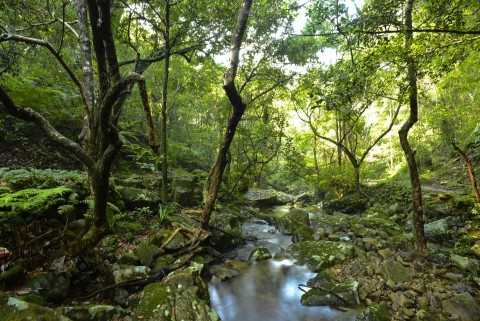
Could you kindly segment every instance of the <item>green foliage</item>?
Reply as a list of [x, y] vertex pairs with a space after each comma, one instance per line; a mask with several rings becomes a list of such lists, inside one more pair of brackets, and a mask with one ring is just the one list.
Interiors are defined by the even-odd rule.
[[17, 190], [29, 187], [34, 188], [49, 188], [70, 183], [74, 181], [83, 180], [87, 177], [85, 174], [75, 171], [60, 170], [54, 169], [41, 169], [27, 168], [15, 169], [0, 167], [0, 184], [5, 184]]
[[0, 208], [3, 208], [5, 212], [11, 212], [28, 214], [32, 215], [41, 213], [44, 211], [65, 201], [66, 194], [71, 193], [71, 189], [63, 186], [53, 188], [45, 189], [30, 188], [11, 193], [7, 193], [0, 196]]

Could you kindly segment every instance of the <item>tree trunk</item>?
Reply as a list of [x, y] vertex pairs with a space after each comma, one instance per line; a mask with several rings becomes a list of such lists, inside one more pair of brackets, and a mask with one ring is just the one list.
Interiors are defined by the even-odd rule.
[[223, 88], [233, 108], [233, 112], [229, 118], [228, 123], [217, 158], [210, 175], [207, 190], [206, 200], [201, 222], [201, 229], [207, 230], [211, 216], [221, 183], [223, 173], [227, 163], [227, 154], [230, 146], [235, 134], [237, 126], [241, 119], [246, 109], [246, 105], [236, 88], [235, 83], [235, 79], [240, 58], [240, 52], [241, 46], [247, 25], [250, 10], [253, 0], [244, 0], [239, 13], [236, 27], [232, 42], [230, 66], [224, 75], [224, 83]]
[[161, 199], [163, 204], [167, 204], [168, 200], [168, 177], [167, 144], [167, 107], [168, 85], [169, 77], [170, 55], [170, 9], [171, 5], [169, 0], [165, 0], [165, 32], [164, 36], [165, 44], [165, 50], [164, 73], [162, 88], [161, 124], [161, 148], [160, 152], [162, 156], [161, 169], [162, 176]]
[[415, 62], [411, 54], [411, 46], [413, 38], [412, 24], [412, 13], [414, 0], [408, 0], [405, 11], [406, 30], [405, 48], [408, 55], [406, 59], [408, 76], [409, 92], [409, 102], [410, 112], [409, 117], [400, 129], [399, 134], [400, 142], [408, 164], [412, 189], [413, 211], [414, 209], [413, 220], [415, 242], [414, 246], [416, 251], [423, 254], [427, 254], [426, 242], [424, 232], [424, 223], [421, 186], [415, 156], [415, 151], [412, 149], [408, 140], [408, 132], [418, 120], [417, 80], [417, 72]]
[[466, 152], [459, 148], [455, 143], [456, 142], [452, 142], [453, 148], [463, 157], [467, 167], [469, 174], [470, 181], [472, 186], [472, 188], [475, 194], [475, 198], [477, 203], [480, 203], [480, 195], [478, 190], [476, 181], [476, 177], [473, 166]]

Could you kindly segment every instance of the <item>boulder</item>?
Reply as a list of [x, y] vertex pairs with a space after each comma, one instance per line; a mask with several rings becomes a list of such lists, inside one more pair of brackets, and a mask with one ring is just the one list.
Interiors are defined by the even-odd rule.
[[303, 225], [295, 230], [293, 233], [292, 238], [293, 243], [296, 243], [306, 241], [313, 241], [314, 239], [313, 234], [314, 236], [315, 232], [310, 226]]
[[267, 190], [259, 189], [249, 189], [247, 193], [245, 195], [246, 200], [252, 203], [254, 206], [259, 207], [269, 207], [277, 204], [277, 191], [276, 191], [272, 189]]
[[292, 244], [287, 250], [299, 264], [304, 264], [313, 272], [319, 272], [326, 268], [330, 267], [343, 262], [348, 259], [353, 259], [354, 247], [352, 244], [347, 243], [318, 240], [319, 241], [308, 241]]
[[29, 320], [58, 321], [70, 321], [70, 319], [51, 309], [17, 299], [18, 298], [11, 297], [4, 293], [0, 291], [0, 321], [25, 321]]
[[103, 305], [89, 304], [90, 305], [85, 305], [68, 307], [66, 306], [55, 309], [56, 311], [74, 321], [111, 321], [116, 320], [121, 317], [127, 314], [127, 312], [119, 307], [107, 305]]
[[239, 275], [240, 275], [240, 271], [230, 266], [226, 265], [213, 265], [208, 268], [208, 272], [213, 276], [214, 276], [221, 282], [230, 279]]
[[142, 321], [170, 321], [174, 320], [195, 321], [220, 321], [218, 314], [203, 301], [198, 298], [189, 288], [185, 287], [180, 284], [176, 286], [165, 283], [158, 282], [147, 285], [144, 289], [140, 301], [133, 314], [133, 320]]
[[444, 311], [456, 317], [461, 321], [480, 321], [480, 307], [468, 292], [466, 292], [457, 295], [447, 300], [442, 301], [442, 307]]
[[227, 211], [223, 210], [217, 213], [216, 214], [210, 224], [217, 229], [212, 229], [212, 237], [211, 241], [215, 248], [219, 250], [225, 250], [230, 249], [235, 247], [243, 242], [242, 233], [242, 226], [245, 219], [240, 212]]
[[312, 193], [306, 192], [308, 193], [303, 193], [295, 197], [293, 201], [295, 203], [311, 204], [316, 202], [316, 199], [314, 194]]

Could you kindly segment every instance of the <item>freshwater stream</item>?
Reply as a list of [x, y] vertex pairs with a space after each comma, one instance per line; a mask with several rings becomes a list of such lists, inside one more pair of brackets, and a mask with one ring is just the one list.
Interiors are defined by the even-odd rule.
[[[281, 256], [282, 252], [292, 243], [291, 236], [286, 236], [275, 230], [273, 226], [249, 222], [243, 225], [243, 237], [256, 239], [238, 247], [233, 253], [237, 254], [233, 260], [226, 261], [221, 266], [239, 271], [239, 275], [222, 282], [214, 276], [209, 284], [209, 292], [211, 299], [211, 306], [216, 310], [223, 321], [340, 321], [355, 320], [359, 312], [354, 310], [348, 310], [344, 312], [328, 307], [305, 307], [300, 304], [300, 299], [303, 293], [298, 287], [299, 284], [305, 284], [308, 280], [316, 275], [303, 266], [295, 265], [292, 260]], [[265, 261], [249, 262], [248, 258], [251, 251], [261, 245], [267, 247], [272, 254], [274, 258]], [[288, 207], [280, 207], [277, 211], [288, 211]]]

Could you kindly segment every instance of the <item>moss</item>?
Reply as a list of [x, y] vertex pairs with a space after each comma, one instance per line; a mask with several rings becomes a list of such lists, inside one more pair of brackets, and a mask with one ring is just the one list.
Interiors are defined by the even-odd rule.
[[348, 243], [340, 243], [328, 241], [306, 241], [291, 245], [288, 250], [300, 264], [306, 264], [309, 269], [313, 272], [319, 272], [324, 269], [333, 266], [353, 257], [354, 250], [354, 246]]

